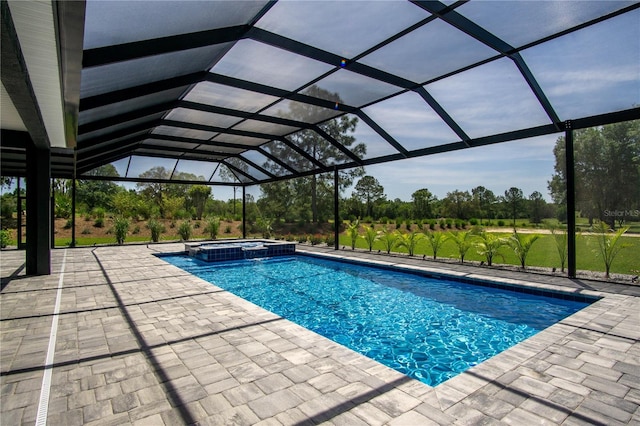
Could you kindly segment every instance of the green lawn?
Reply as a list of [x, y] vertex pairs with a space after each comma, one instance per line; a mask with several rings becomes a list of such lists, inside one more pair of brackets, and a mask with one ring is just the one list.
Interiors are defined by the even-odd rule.
[[[560, 262], [555, 241], [552, 235], [547, 234], [540, 237], [533, 245], [527, 259], [527, 266], [555, 267], [560, 269]], [[621, 242], [630, 246], [621, 251], [614, 261], [610, 273], [617, 273], [638, 275], [640, 271], [640, 237], [622, 237]], [[577, 238], [577, 270], [604, 271], [604, 264], [597, 253], [598, 247], [596, 237], [582, 235]], [[519, 261], [510, 247], [502, 247], [499, 252], [503, 255], [494, 258], [494, 264], [505, 264], [520, 265]], [[438, 252], [438, 258], [458, 258], [457, 248], [452, 241], [446, 241]], [[424, 256], [433, 257], [432, 249], [426, 240], [421, 240], [416, 247], [415, 256], [420, 257]], [[465, 261], [481, 261], [486, 259], [477, 253], [477, 249], [473, 246], [465, 255]], [[340, 235], [340, 245], [350, 247], [350, 239], [345, 235]], [[363, 249], [369, 248], [364, 239], [358, 238], [356, 247]], [[381, 242], [375, 242], [374, 251], [384, 250]], [[407, 253], [407, 249], [396, 249], [393, 251]], [[509, 233], [500, 233], [501, 237], [509, 237]]]
[[[628, 246], [621, 251], [614, 261], [610, 273], [618, 273], [636, 275], [640, 274], [640, 237], [622, 236], [621, 243]], [[527, 258], [527, 266], [555, 267], [560, 269], [560, 262], [555, 242], [553, 235], [543, 234], [534, 244]], [[598, 251], [598, 244], [595, 236], [585, 235], [579, 235], [577, 239], [577, 270], [604, 271], [604, 265]], [[90, 237], [77, 236], [77, 246], [89, 246], [107, 244], [115, 244], [115, 236], [101, 237]], [[519, 261], [511, 249], [505, 246], [500, 249], [500, 255], [494, 258], [494, 264], [504, 264], [519, 265]], [[452, 241], [446, 241], [438, 252], [438, 258], [458, 258], [457, 248]], [[432, 249], [424, 238], [418, 244], [415, 251], [415, 257], [433, 256]], [[472, 247], [465, 256], [465, 261], [480, 261], [485, 260], [478, 252], [478, 248]], [[124, 243], [141, 243], [150, 242], [149, 238], [144, 236], [129, 235]], [[55, 242], [57, 247], [64, 247], [69, 246], [70, 238], [56, 238]], [[347, 235], [341, 234], [339, 244], [346, 247], [350, 247], [350, 240]], [[362, 238], [358, 238], [356, 248], [367, 249], [366, 241]], [[172, 235], [161, 236], [161, 241], [177, 241], [178, 236]], [[374, 251], [385, 250], [379, 241], [374, 244]], [[395, 252], [407, 253], [407, 249], [395, 248]], [[511, 233], [497, 233], [502, 237], [508, 237]]]
[[[95, 245], [116, 244], [116, 240], [114, 236], [100, 237], [86, 237], [78, 236], [76, 238], [77, 246], [91, 246]], [[151, 243], [149, 236], [142, 236], [130, 235], [126, 237], [125, 244], [130, 243]], [[55, 243], [56, 247], [68, 247], [71, 240], [70, 238], [56, 238]], [[160, 241], [179, 241], [179, 237], [174, 235], [161, 235]], [[194, 241], [208, 239], [204, 236], [198, 236], [197, 238], [193, 238], [189, 241]]]

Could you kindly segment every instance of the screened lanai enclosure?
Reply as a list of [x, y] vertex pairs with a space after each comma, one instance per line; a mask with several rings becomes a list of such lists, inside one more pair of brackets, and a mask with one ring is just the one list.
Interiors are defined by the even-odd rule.
[[[334, 173], [358, 167], [461, 150], [551, 134], [566, 136], [566, 203], [568, 212], [575, 212], [573, 130], [640, 118], [640, 3], [633, 1], [364, 1], [2, 1], [2, 176], [27, 178], [27, 273], [44, 275], [50, 272], [50, 179], [115, 179], [96, 172], [101, 165], [114, 164], [121, 181], [176, 182], [247, 187], [321, 173]], [[569, 275], [575, 274], [575, 218], [569, 213]], [[150, 177], [143, 173], [160, 164], [167, 173]], [[347, 121], [356, 124], [347, 137], [339, 128]]]

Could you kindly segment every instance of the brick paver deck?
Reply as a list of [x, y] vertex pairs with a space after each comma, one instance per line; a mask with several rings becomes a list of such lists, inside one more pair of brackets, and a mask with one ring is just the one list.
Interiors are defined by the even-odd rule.
[[[196, 423], [206, 425], [300, 425], [321, 423], [342, 425], [555, 424], [640, 424], [640, 287], [574, 280], [365, 253], [304, 247], [298, 249], [343, 256], [352, 256], [467, 275], [488, 276], [496, 280], [601, 296], [598, 302], [491, 359], [434, 388], [414, 380], [203, 281], [153, 256], [155, 252], [180, 251], [181, 243], [53, 250], [53, 274], [45, 277], [24, 277], [24, 252], [6, 251], [1, 252], [1, 390], [0, 423], [4, 425], [32, 424], [46, 420], [50, 425], [171, 425]], [[50, 375], [48, 404], [40, 403], [45, 375]], [[55, 322], [54, 348], [48, 350]], [[47, 366], [47, 353], [54, 358]]]

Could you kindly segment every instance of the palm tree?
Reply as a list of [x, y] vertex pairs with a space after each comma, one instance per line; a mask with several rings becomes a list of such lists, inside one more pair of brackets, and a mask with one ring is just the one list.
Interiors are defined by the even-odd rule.
[[596, 254], [601, 256], [605, 264], [605, 278], [610, 279], [610, 269], [613, 262], [621, 250], [630, 246], [630, 244], [619, 244], [621, 237], [630, 227], [619, 228], [618, 231], [610, 233], [608, 225], [604, 222], [599, 222], [599, 226], [595, 228], [598, 244], [598, 250]]
[[476, 246], [478, 249], [478, 254], [479, 254], [485, 257], [488, 266], [492, 266], [492, 262], [494, 257], [498, 256], [502, 256], [498, 251], [502, 246], [506, 244], [506, 240], [497, 236], [494, 234], [482, 231], [477, 234], [481, 241], [476, 242]]
[[379, 236], [379, 240], [383, 243], [382, 244], [388, 255], [395, 246], [398, 241], [399, 237], [399, 233], [395, 230], [391, 230], [384, 226], [382, 232]]
[[551, 226], [550, 230], [554, 238], [556, 245], [561, 264], [561, 272], [564, 273], [567, 259], [568, 255], [568, 233], [564, 230], [558, 230], [555, 226]]
[[526, 236], [518, 233], [514, 227], [514, 231], [513, 236], [509, 237], [508, 244], [513, 250], [516, 256], [520, 261], [521, 267], [525, 270], [526, 259], [531, 248], [534, 242], [540, 238], [540, 235], [534, 234]]
[[351, 249], [354, 250], [359, 233], [359, 219], [356, 219], [354, 222], [350, 223], [347, 227], [347, 234], [349, 235], [351, 243]]
[[414, 231], [404, 234], [399, 234], [399, 241], [397, 242], [397, 246], [406, 248], [410, 257], [414, 255], [415, 248], [417, 244], [424, 236], [421, 232]]
[[380, 234], [379, 232], [375, 230], [373, 226], [366, 226], [365, 224], [364, 229], [365, 233], [359, 237], [364, 238], [367, 243], [370, 252], [371, 251], [372, 251], [373, 246], [375, 242], [375, 241], [379, 239]]
[[273, 231], [273, 226], [274, 220], [273, 218], [261, 217], [263, 216], [259, 217], [258, 216], [257, 223], [258, 226], [261, 231], [263, 239], [264, 238], [271, 238], [271, 235]]
[[459, 232], [449, 232], [447, 239], [452, 241], [456, 244], [461, 262], [462, 263], [464, 262], [464, 258], [466, 254], [472, 245], [471, 236], [472, 236], [470, 231], [463, 231]]
[[433, 252], [433, 259], [435, 260], [437, 257], [437, 253], [446, 240], [444, 233], [440, 232], [434, 232], [426, 231], [425, 234]]

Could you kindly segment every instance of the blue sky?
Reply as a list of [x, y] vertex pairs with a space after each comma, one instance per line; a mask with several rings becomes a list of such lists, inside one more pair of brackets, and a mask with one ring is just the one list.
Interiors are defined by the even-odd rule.
[[[475, 138], [548, 124], [552, 121], [511, 59], [501, 58], [436, 81], [431, 80], [472, 62], [489, 58], [497, 53], [441, 20], [436, 20], [360, 58], [360, 62], [409, 79], [423, 86], [470, 138]], [[573, 119], [627, 109], [640, 103], [640, 8], [631, 12], [565, 35], [549, 42], [522, 50], [521, 55], [561, 120]], [[559, 134], [366, 167], [366, 173], [375, 177], [382, 185], [388, 198], [409, 201], [416, 190], [426, 187], [439, 198], [456, 189], [467, 191], [481, 184], [499, 195], [512, 186], [522, 189], [526, 196], [537, 190], [549, 201], [547, 183], [553, 173], [553, 147]], [[429, 14], [410, 2], [293, 2], [281, 1], [258, 21], [257, 27], [318, 47], [350, 59]], [[559, 29], [576, 25], [631, 4], [627, 1], [579, 2], [558, 1], [542, 2], [489, 2], [473, 1], [460, 6], [458, 12], [482, 25], [513, 46], [521, 46]], [[251, 80], [290, 90], [326, 71], [331, 66], [246, 38], [236, 43], [226, 56], [212, 67], [212, 72]], [[459, 137], [417, 92], [408, 91], [365, 107], [362, 111], [409, 151], [459, 141]], [[395, 92], [398, 88], [342, 68], [315, 83], [326, 90], [339, 93], [345, 103], [360, 106]], [[256, 111], [274, 101], [273, 97], [202, 82], [185, 99], [231, 108], [250, 105]], [[129, 24], [137, 15], [149, 13], [143, 2], [128, 2], [129, 10], [119, 32], [112, 33], [101, 28], [100, 13], [88, 14], [96, 31], [87, 35], [87, 48], [115, 42], [109, 37], [124, 37], [121, 41], [155, 37]], [[358, 143], [367, 143], [366, 159], [397, 153], [381, 136], [360, 120], [354, 134]], [[196, 22], [206, 28], [216, 16], [213, 10], [202, 15], [187, 2], [187, 8], [177, 7], [170, 32], [180, 33], [186, 18], [197, 16]], [[133, 157], [128, 176], [132, 176], [159, 164], [172, 169], [173, 160]], [[177, 171], [189, 171], [209, 178], [214, 163], [181, 162]], [[234, 197], [231, 187], [214, 186], [213, 191], [215, 198], [224, 200]], [[204, 124], [222, 117], [190, 111], [190, 119]], [[191, 129], [180, 129], [182, 137], [210, 137]], [[253, 12], [238, 8], [239, 23]], [[117, 163], [119, 172], [124, 175], [128, 158]], [[255, 120], [250, 120], [238, 126], [251, 131]], [[158, 128], [157, 133], [173, 134], [175, 128]], [[158, 11], [148, 19], [161, 19], [167, 12]], [[180, 119], [181, 110], [174, 110], [168, 118]], [[233, 3], [216, 3], [216, 7], [235, 8]], [[248, 191], [256, 196], [260, 194], [257, 188]], [[424, 44], [425, 38], [439, 42]], [[266, 115], [277, 114], [272, 107]], [[88, 2], [91, 7], [103, 4]]]
[[[575, 119], [629, 108], [640, 103], [640, 10], [632, 12], [569, 34], [547, 43], [522, 50], [522, 57], [547, 95], [560, 120]], [[410, 201], [412, 192], [426, 187], [439, 198], [456, 189], [466, 191], [482, 184], [499, 196], [512, 186], [522, 189], [526, 197], [538, 190], [550, 202], [547, 184], [554, 172], [553, 147], [559, 134], [366, 167], [366, 173], [375, 177], [382, 185], [388, 198]], [[547, 124], [551, 121], [512, 60], [503, 58], [423, 86], [471, 138]], [[462, 36], [445, 23], [435, 21], [362, 58], [360, 62], [418, 81], [423, 81], [459, 67], [461, 58], [481, 60], [496, 53], [472, 39]], [[459, 8], [460, 12], [481, 23], [514, 46], [520, 46], [560, 28], [578, 24], [625, 6], [629, 2], [524, 2], [471, 2]], [[407, 92], [364, 108], [365, 112], [402, 145], [411, 150], [459, 141], [458, 137], [417, 93]], [[305, 20], [305, 28], [287, 25], [288, 17], [304, 13], [308, 5], [302, 2], [281, 2], [257, 26], [303, 41], [315, 32], [306, 27], [324, 27], [323, 39], [312, 42], [324, 43], [323, 48], [349, 57], [355, 53], [344, 51], [358, 33], [366, 34], [371, 20], [364, 19], [345, 25], [339, 24], [344, 14], [332, 20], [323, 19], [323, 8], [313, 10], [318, 22]], [[342, 93], [356, 105], [366, 101], [367, 94], [383, 94], [388, 87], [377, 82], [352, 79], [348, 70], [341, 70], [317, 83], [321, 88]], [[361, 120], [354, 134], [359, 143], [367, 143], [367, 158], [391, 154], [395, 151]], [[398, 10], [398, 19], [414, 16], [410, 11]], [[424, 45], [423, 33], [440, 42]], [[380, 3], [366, 13], [374, 15], [385, 7]], [[344, 8], [358, 8], [358, 3], [339, 3]], [[216, 196], [224, 197], [225, 190], [214, 188]]]
[[389, 199], [399, 198], [405, 201], [411, 200], [411, 194], [419, 189], [427, 188], [441, 200], [447, 193], [455, 190], [468, 191], [481, 185], [491, 190], [497, 195], [503, 195], [505, 190], [513, 186], [520, 188], [527, 197], [534, 191], [540, 191], [546, 199], [550, 201], [546, 183], [553, 175], [555, 159], [552, 151], [558, 135], [547, 136], [463, 150], [367, 167], [367, 174], [374, 176], [385, 189], [385, 193]]
[[[547, 201], [552, 201], [546, 186], [554, 171], [555, 158], [553, 154], [553, 148], [559, 134], [515, 141], [412, 159], [407, 159], [373, 166], [365, 167], [366, 174], [374, 176], [383, 187], [386, 197], [391, 200], [398, 198], [404, 201], [411, 201], [411, 194], [419, 189], [427, 188], [440, 199], [445, 198], [447, 193], [455, 190], [468, 191], [481, 185], [493, 191], [495, 195], [504, 195], [504, 191], [513, 186], [520, 188], [527, 198], [533, 191], [539, 191]], [[215, 198], [225, 200], [234, 197], [230, 188], [212, 187]], [[259, 197], [259, 190], [255, 187], [246, 190], [256, 197]], [[349, 198], [354, 188], [350, 188], [342, 195]]]

